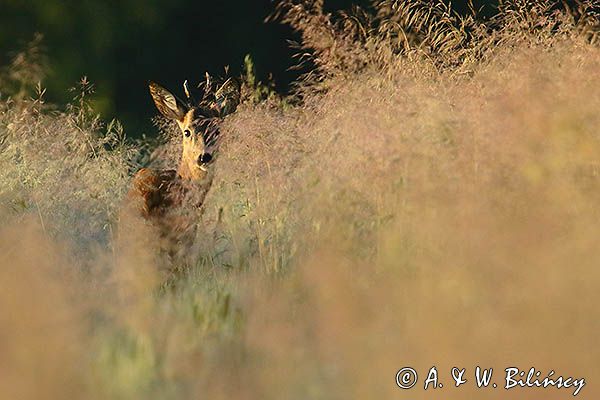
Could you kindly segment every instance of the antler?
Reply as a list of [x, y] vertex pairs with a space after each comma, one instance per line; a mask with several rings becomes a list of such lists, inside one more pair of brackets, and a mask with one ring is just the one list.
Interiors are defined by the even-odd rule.
[[185, 80], [183, 84], [184, 91], [188, 100], [188, 102], [194, 105], [198, 103], [196, 101], [195, 99], [191, 94], [188, 84], [188, 80]]

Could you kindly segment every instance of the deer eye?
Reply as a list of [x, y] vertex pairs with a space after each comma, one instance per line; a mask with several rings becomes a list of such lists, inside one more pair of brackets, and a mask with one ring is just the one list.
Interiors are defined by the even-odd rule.
[[187, 129], [183, 131], [185, 132], [184, 133], [185, 137], [190, 137], [191, 135], [191, 131]]

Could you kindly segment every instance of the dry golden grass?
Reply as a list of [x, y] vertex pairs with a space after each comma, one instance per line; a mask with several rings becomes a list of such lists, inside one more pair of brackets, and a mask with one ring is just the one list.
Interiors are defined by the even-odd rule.
[[[333, 38], [353, 47], [345, 61], [361, 55], [360, 69], [326, 58], [300, 92], [302, 105], [284, 106], [273, 97], [259, 104], [246, 103], [221, 127], [225, 138], [215, 165], [215, 181], [208, 196], [191, 257], [174, 261], [182, 272], [166, 277], [162, 273], [165, 260], [154, 250], [152, 236], [142, 222], [118, 229], [118, 215], [137, 148], [118, 141], [118, 131], [91, 122], [83, 101], [65, 113], [51, 113], [40, 102], [2, 102], [0, 169], [1, 188], [0, 277], [5, 289], [0, 296], [0, 398], [241, 398], [245, 399], [430, 398], [569, 398], [573, 389], [474, 389], [473, 368], [494, 368], [495, 381], [503, 387], [503, 369], [513, 366], [587, 379], [579, 398], [597, 398], [600, 354], [595, 345], [598, 331], [600, 200], [600, 51], [593, 35], [594, 13], [573, 24], [566, 14], [541, 13], [535, 29], [513, 23], [524, 15], [506, 11], [509, 18], [452, 46], [447, 43], [424, 51], [410, 47], [422, 42], [418, 30], [401, 51], [386, 44], [389, 37], [374, 29], [368, 38], [348, 35], [341, 24], [331, 31]], [[421, 379], [416, 388], [403, 392], [395, 386], [395, 373], [404, 366], [416, 367]], [[435, 364], [445, 388], [422, 391], [426, 371]], [[469, 382], [456, 390], [448, 372], [453, 366], [467, 368]], [[163, 153], [174, 154], [175, 140], [169, 141]], [[363, 39], [373, 44], [359, 51]]]

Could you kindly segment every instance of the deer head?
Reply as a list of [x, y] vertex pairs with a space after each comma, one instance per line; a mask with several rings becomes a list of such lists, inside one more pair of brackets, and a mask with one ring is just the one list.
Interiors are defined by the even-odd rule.
[[196, 102], [191, 95], [186, 81], [184, 85], [187, 101], [183, 101], [161, 86], [153, 82], [149, 84], [150, 93], [157, 108], [163, 116], [177, 123], [182, 133], [182, 154], [178, 170], [179, 176], [187, 180], [201, 180], [206, 174], [208, 166], [213, 159], [213, 148], [219, 135], [218, 124], [219, 120], [229, 113], [233, 112], [239, 103], [239, 85], [232, 79], [228, 79], [213, 93], [212, 86], [208, 78], [204, 88], [205, 94], [201, 102]]

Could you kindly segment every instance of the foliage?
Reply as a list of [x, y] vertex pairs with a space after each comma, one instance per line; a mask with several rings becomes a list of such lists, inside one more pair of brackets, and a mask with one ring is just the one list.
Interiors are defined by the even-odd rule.
[[267, 99], [275, 97], [276, 93], [274, 89], [274, 84], [270, 82], [266, 84], [257, 80], [255, 65], [251, 55], [247, 54], [244, 59], [244, 72], [243, 72], [245, 95], [253, 104], [257, 104]]
[[307, 82], [319, 83], [327, 77], [343, 74], [349, 75], [372, 68], [385, 72], [405, 59], [427, 57], [438, 70], [449, 68], [460, 71], [468, 69], [470, 64], [479, 62], [493, 48], [500, 45], [511, 46], [521, 40], [528, 41], [536, 40], [548, 44], [576, 31], [593, 43], [597, 43], [599, 30], [598, 23], [599, 7], [591, 1], [577, 2], [577, 6], [572, 8], [565, 3], [561, 9], [553, 0], [521, 0], [501, 2], [495, 16], [487, 20], [478, 14], [470, 1], [470, 15], [460, 15], [446, 1], [404, 0], [380, 0], [373, 2], [372, 11], [355, 6], [350, 12], [342, 11], [334, 15], [325, 12], [323, 0], [283, 0], [278, 2], [277, 10], [272, 18], [284, 22], [301, 34], [300, 59], [312, 61], [318, 67], [305, 76]]

